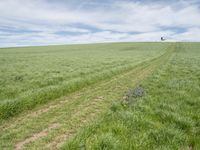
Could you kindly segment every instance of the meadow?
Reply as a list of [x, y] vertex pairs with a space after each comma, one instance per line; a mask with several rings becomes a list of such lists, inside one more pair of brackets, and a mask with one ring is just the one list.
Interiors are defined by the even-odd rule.
[[[144, 44], [140, 46], [142, 44], [126, 44], [120, 43], [118, 44], [102, 44], [70, 46], [60, 46], [38, 47], [16, 48], [12, 48], [0, 49], [0, 119], [5, 119], [18, 114], [23, 111], [31, 109], [37, 105], [42, 104], [54, 99], [65, 95], [69, 93], [96, 82], [102, 80], [127, 69], [131, 68], [140, 63], [158, 56], [165, 52], [164, 46], [155, 44]], [[160, 51], [160, 46], [163, 47]]]
[[[200, 119], [199, 115], [200, 101], [200, 43], [167, 43], [121, 43], [57, 46], [31, 47], [17, 48], [0, 48], [0, 149], [100, 149], [200, 149]], [[136, 87], [141, 87], [144, 91], [144, 95], [138, 96], [129, 96], [124, 104], [124, 96]]]

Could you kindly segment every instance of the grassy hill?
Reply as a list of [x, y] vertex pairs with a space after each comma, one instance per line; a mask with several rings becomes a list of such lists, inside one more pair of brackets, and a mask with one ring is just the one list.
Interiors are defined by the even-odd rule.
[[84, 45], [62, 46], [33, 47], [0, 49], [0, 82], [1, 86], [0, 91], [0, 118], [4, 119], [16, 115], [25, 110], [31, 109], [39, 104], [43, 104], [49, 101], [77, 90], [83, 87], [94, 83], [100, 80], [103, 80], [126, 70], [129, 70], [138, 64], [156, 57], [164, 53], [168, 44], [138, 43], [137, 44], [129, 43], [126, 44], [122, 43], [117, 44], [102, 44]]
[[[0, 149], [108, 149], [200, 149], [200, 119], [199, 115], [200, 99], [200, 56], [200, 43], [111, 43], [109, 44], [101, 44], [58, 46], [14, 48], [8, 48], [0, 49]], [[143, 89], [145, 95], [135, 96], [132, 92], [139, 87]]]

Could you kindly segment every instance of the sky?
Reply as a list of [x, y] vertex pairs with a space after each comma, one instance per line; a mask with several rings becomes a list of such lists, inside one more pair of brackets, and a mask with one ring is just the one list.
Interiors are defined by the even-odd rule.
[[170, 41], [200, 41], [200, 0], [120, 0], [0, 0], [0, 47], [47, 45], [68, 44], [91, 43], [114, 42], [132, 42], [155, 41], [159, 41], [162, 35]]

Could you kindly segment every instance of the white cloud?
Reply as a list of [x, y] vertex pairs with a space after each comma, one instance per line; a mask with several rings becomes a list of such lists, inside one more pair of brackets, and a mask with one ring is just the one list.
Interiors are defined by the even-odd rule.
[[[148, 2], [150, 3], [118, 0], [106, 3], [105, 1], [96, 3], [95, 1], [77, 1], [76, 5], [72, 5], [74, 1], [61, 1], [52, 3], [50, 0], [0, 0], [0, 46], [21, 45], [61, 44], [82, 43], [117, 41], [154, 41], [159, 40], [159, 37], [164, 35], [172, 39], [188, 41], [200, 41], [200, 10], [195, 0], [189, 1], [181, 0], [176, 2], [162, 3]], [[78, 34], [59, 34], [56, 32], [73, 32]], [[182, 27], [185, 31], [181, 31]], [[175, 31], [171, 29], [177, 29]]]
[[189, 28], [191, 29], [187, 29], [189, 30], [183, 33], [178, 34], [174, 34], [172, 37], [172, 38], [178, 41], [178, 40], [183, 41], [192, 41], [196, 42], [200, 41], [200, 28]]

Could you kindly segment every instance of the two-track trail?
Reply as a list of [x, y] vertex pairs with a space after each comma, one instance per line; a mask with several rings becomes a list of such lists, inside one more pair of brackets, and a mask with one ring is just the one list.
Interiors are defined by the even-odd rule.
[[113, 101], [119, 100], [123, 96], [124, 92], [133, 87], [141, 81], [150, 75], [156, 68], [165, 63], [168, 59], [172, 57], [173, 51], [175, 49], [175, 45], [171, 45], [168, 49], [165, 54], [136, 66], [132, 69], [123, 73], [118, 74], [109, 80], [102, 81], [82, 89], [67, 96], [56, 100], [42, 106], [40, 106], [28, 112], [26, 112], [8, 120], [0, 124], [0, 149], [18, 149], [16, 150], [25, 149], [58, 149], [65, 142], [70, 138], [71, 138], [84, 127], [90, 123], [108, 109]]

